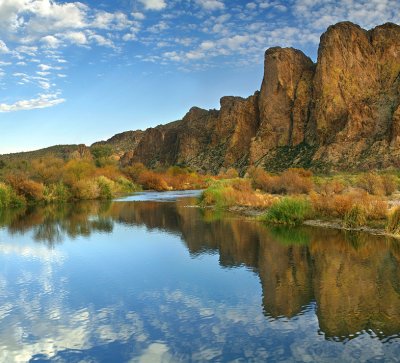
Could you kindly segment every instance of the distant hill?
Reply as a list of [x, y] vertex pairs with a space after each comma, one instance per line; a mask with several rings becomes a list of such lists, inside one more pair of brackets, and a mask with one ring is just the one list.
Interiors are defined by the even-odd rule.
[[72, 153], [77, 151], [80, 149], [87, 147], [84, 145], [56, 145], [50, 147], [33, 151], [26, 152], [14, 153], [0, 155], [0, 159], [6, 162], [22, 160], [27, 160], [27, 161], [38, 158], [50, 155], [64, 159], [69, 158]]
[[[265, 52], [264, 76], [260, 89], [247, 99], [236, 97], [222, 97], [220, 110], [204, 110], [193, 106], [182, 120], [141, 131], [129, 131], [93, 145], [110, 145], [125, 166], [140, 161], [150, 167], [174, 165], [189, 166], [197, 170], [216, 173], [231, 166], [243, 171], [248, 165], [258, 165], [273, 171], [283, 170], [289, 167], [307, 167], [317, 170], [351, 170], [377, 168], [400, 167], [400, 26], [392, 23], [384, 24], [368, 31], [350, 22], [341, 22], [328, 28], [321, 38], [316, 65], [298, 49], [274, 47]], [[33, 152], [1, 156], [0, 160], [9, 158], [29, 158], [51, 153], [64, 158], [79, 145], [53, 147]]]

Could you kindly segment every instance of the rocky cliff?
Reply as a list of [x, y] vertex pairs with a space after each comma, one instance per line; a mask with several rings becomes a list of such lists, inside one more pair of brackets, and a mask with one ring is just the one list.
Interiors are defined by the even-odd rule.
[[304, 167], [322, 171], [327, 170], [358, 170], [376, 168], [400, 167], [400, 26], [392, 23], [384, 24], [368, 31], [350, 22], [343, 22], [329, 27], [321, 37], [316, 64], [297, 49], [275, 47], [267, 50], [265, 54], [264, 76], [260, 89], [247, 99], [236, 97], [222, 97], [220, 110], [206, 110], [194, 107], [181, 120], [142, 131], [131, 131], [119, 134], [106, 141], [100, 142], [111, 146], [123, 165], [141, 162], [150, 167], [176, 165], [189, 166], [199, 171], [215, 173], [233, 166], [244, 173], [249, 165], [261, 166], [271, 171], [278, 171], [291, 167]]
[[235, 97], [222, 97], [220, 110], [204, 110], [193, 107], [182, 120], [143, 131], [122, 159], [123, 163], [142, 162], [149, 166], [178, 164], [192, 167], [200, 171], [215, 172], [232, 167], [244, 171], [249, 165], [258, 165], [272, 171], [298, 166], [322, 170], [346, 170], [395, 167], [400, 166], [400, 26], [388, 23], [367, 31], [350, 22], [342, 22], [328, 28], [321, 38], [316, 65], [298, 49], [276, 47], [268, 49], [265, 54], [264, 76], [260, 91], [246, 99]]

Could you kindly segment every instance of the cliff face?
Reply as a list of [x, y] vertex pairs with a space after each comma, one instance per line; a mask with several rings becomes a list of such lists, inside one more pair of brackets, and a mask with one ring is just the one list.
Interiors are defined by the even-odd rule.
[[[304, 167], [322, 171], [329, 170], [361, 170], [375, 168], [400, 167], [400, 25], [388, 23], [367, 31], [350, 22], [343, 22], [329, 27], [321, 37], [316, 65], [300, 51], [292, 48], [272, 47], [265, 52], [264, 75], [260, 90], [246, 99], [239, 97], [223, 97], [220, 101], [220, 110], [206, 110], [194, 107], [180, 120], [143, 131], [128, 131], [93, 145], [110, 145], [123, 166], [141, 162], [150, 167], [177, 165], [188, 166], [202, 172], [216, 173], [233, 167], [244, 173], [249, 165], [261, 166], [271, 171], [279, 171], [292, 167]], [[5, 155], [0, 156], [0, 160], [27, 158], [37, 155], [57, 154], [65, 158], [70, 157], [72, 151], [79, 149], [79, 145], [73, 145], [39, 150], [35, 152]]]
[[351, 23], [341, 23], [330, 27], [321, 39], [316, 70], [313, 82], [314, 98], [314, 105], [310, 119], [315, 131], [313, 137], [320, 146], [313, 159], [336, 165], [341, 166], [350, 161], [354, 167], [385, 167], [396, 164], [398, 153], [398, 113], [396, 113], [400, 100], [400, 27], [393, 24], [386, 24], [367, 31]]
[[181, 120], [142, 131], [131, 131], [119, 134], [99, 144], [109, 144], [125, 166], [140, 161], [150, 167], [176, 165], [189, 166], [199, 171], [215, 173], [233, 166], [244, 173], [249, 165], [258, 165], [272, 171], [276, 171], [298, 166], [322, 170], [332, 169], [343, 170], [374, 168], [400, 167], [400, 26], [388, 23], [367, 31], [349, 22], [343, 22], [332, 26], [322, 35], [316, 65], [298, 49], [276, 47], [268, 49], [265, 54], [264, 76], [260, 91], [246, 99], [238, 97], [222, 97], [220, 110], [206, 110], [194, 107]]
[[252, 141], [250, 162], [255, 163], [266, 155], [268, 151], [280, 146], [294, 146], [304, 141], [304, 134], [308, 119], [309, 107], [311, 100], [311, 84], [314, 66], [313, 62], [300, 51], [290, 48], [284, 49], [276, 47], [267, 50], [265, 54], [264, 77], [261, 87], [259, 101], [260, 123], [255, 139]]
[[143, 134], [138, 144], [123, 156], [122, 161], [125, 165], [137, 162], [141, 162], [150, 167], [155, 167], [161, 165], [181, 165], [190, 166], [200, 171], [216, 173], [223, 168], [235, 167], [241, 169], [247, 166], [251, 141], [256, 134], [259, 125], [258, 106], [258, 92], [246, 99], [238, 97], [222, 97], [220, 110], [205, 110], [194, 107], [186, 114], [182, 120], [148, 129]]

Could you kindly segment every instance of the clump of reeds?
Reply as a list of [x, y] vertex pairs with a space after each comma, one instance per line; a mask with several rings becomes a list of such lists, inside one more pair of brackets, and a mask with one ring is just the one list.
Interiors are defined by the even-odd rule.
[[309, 201], [303, 198], [299, 198], [285, 197], [280, 200], [272, 205], [267, 211], [263, 218], [265, 222], [277, 224], [296, 225], [301, 224], [304, 220], [310, 217], [312, 213], [312, 207]]

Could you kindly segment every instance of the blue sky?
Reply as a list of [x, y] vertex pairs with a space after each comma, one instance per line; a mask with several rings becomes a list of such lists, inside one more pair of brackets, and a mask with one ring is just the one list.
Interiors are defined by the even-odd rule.
[[249, 96], [259, 88], [262, 79], [264, 50], [272, 46], [292, 46], [302, 50], [315, 61], [320, 34], [331, 24], [348, 19], [368, 29], [386, 22], [400, 23], [400, 0], [248, 0], [128, 0], [102, 1], [0, 0], [0, 114], [1, 132], [0, 153], [35, 149], [56, 144], [84, 143], [88, 144], [127, 130], [142, 129], [182, 118], [190, 107], [219, 108], [219, 98], [225, 95]]

